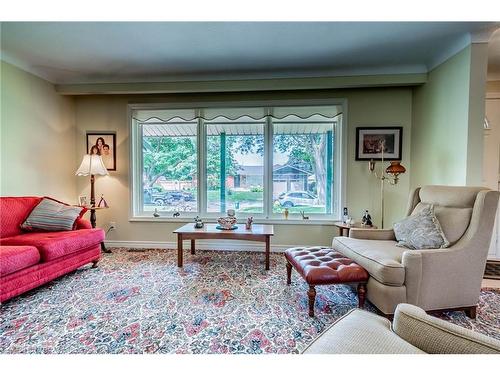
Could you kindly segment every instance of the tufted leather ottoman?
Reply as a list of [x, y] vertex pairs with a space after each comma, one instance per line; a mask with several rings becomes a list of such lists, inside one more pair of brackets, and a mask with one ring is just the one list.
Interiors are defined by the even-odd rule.
[[367, 271], [352, 260], [346, 257], [340, 253], [330, 248], [320, 247], [296, 247], [286, 250], [285, 255], [287, 262], [287, 284], [291, 285], [291, 278], [292, 266], [296, 270], [309, 285], [308, 298], [309, 296], [309, 316], [314, 317], [314, 306], [316, 294], [315, 285], [323, 285], [349, 283], [357, 283], [358, 299], [359, 307], [363, 307], [366, 293], [366, 285], [369, 275]]

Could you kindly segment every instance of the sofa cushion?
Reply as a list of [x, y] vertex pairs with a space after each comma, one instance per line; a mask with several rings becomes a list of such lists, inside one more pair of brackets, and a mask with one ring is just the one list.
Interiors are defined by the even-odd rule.
[[354, 309], [349, 312], [338, 320], [329, 328], [317, 338], [304, 350], [303, 354], [424, 354], [424, 352], [402, 339], [391, 330], [391, 324], [389, 320], [366, 311], [358, 309]]
[[0, 238], [4, 238], [14, 236], [22, 233], [20, 226], [28, 216], [35, 206], [43, 199], [39, 197], [0, 197]]
[[34, 231], [38, 230], [49, 231], [68, 231], [74, 229], [76, 221], [86, 210], [84, 207], [76, 207], [65, 204], [50, 198], [44, 197], [32, 211], [26, 219], [21, 225], [21, 229], [28, 231]]
[[0, 246], [0, 276], [2, 277], [15, 272], [34, 265], [38, 264], [40, 261], [40, 255], [38, 250], [33, 246]]
[[36, 247], [40, 254], [42, 261], [46, 262], [78, 251], [101, 243], [104, 239], [104, 231], [101, 229], [83, 229], [79, 230], [58, 232], [36, 232], [28, 233], [4, 239], [2, 239], [2, 245], [31, 245]]
[[332, 244], [333, 248], [352, 260], [367, 270], [371, 277], [383, 284], [393, 286], [400, 286], [404, 284], [405, 276], [405, 269], [401, 262], [403, 253], [408, 250], [404, 248], [398, 247], [396, 241], [380, 240], [365, 240], [346, 237], [335, 237]]

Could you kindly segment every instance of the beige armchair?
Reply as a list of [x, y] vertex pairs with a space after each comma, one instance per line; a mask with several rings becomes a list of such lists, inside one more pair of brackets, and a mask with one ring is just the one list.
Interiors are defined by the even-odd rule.
[[421, 309], [415, 306], [407, 304], [401, 304], [397, 306], [392, 326], [389, 320], [375, 314], [359, 309], [352, 310], [339, 319], [319, 336], [304, 350], [302, 354], [462, 354], [500, 354], [500, 341], [484, 335], [428, 315]]
[[392, 315], [398, 303], [409, 303], [420, 307], [427, 311], [440, 310], [464, 310], [470, 317], [474, 318], [479, 297], [499, 196], [498, 192], [479, 187], [425, 186], [411, 191], [408, 206], [407, 215], [417, 212], [427, 205], [432, 204], [445, 235], [450, 243], [450, 247], [443, 249], [411, 250], [397, 246], [393, 229], [372, 230], [368, 229], [351, 229], [349, 237], [337, 237], [333, 239], [332, 247], [355, 261], [369, 272], [370, 276], [367, 286], [367, 297], [383, 314]]

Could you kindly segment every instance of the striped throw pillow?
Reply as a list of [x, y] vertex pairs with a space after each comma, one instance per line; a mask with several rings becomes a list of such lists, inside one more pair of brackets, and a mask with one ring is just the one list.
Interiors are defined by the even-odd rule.
[[34, 231], [38, 230], [47, 231], [68, 231], [73, 229], [75, 222], [86, 209], [82, 207], [76, 207], [67, 205], [48, 198], [43, 198], [37, 206], [32, 211], [26, 220], [21, 225], [21, 229], [28, 231]]

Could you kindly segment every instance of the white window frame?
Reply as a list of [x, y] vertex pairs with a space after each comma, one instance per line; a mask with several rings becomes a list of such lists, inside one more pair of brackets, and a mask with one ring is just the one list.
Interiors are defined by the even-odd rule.
[[332, 214], [307, 214], [310, 220], [303, 220], [299, 214], [290, 214], [289, 219], [285, 220], [281, 214], [274, 214], [272, 208], [272, 201], [273, 172], [272, 168], [273, 146], [273, 124], [271, 119], [268, 115], [264, 129], [264, 210], [263, 214], [253, 215], [256, 223], [297, 224], [330, 224], [334, 221], [340, 220], [342, 208], [346, 202], [347, 133], [347, 99], [331, 98], [330, 99], [294, 100], [249, 101], [241, 102], [221, 102], [151, 103], [129, 104], [127, 108], [127, 117], [129, 121], [130, 139], [130, 165], [129, 170], [130, 202], [129, 221], [178, 222], [190, 222], [197, 215], [211, 222], [222, 214], [206, 212], [207, 195], [206, 188], [206, 127], [202, 119], [198, 117], [197, 138], [198, 166], [197, 175], [198, 186], [197, 197], [198, 212], [181, 212], [179, 217], [174, 218], [171, 212], [161, 212], [161, 217], [156, 218], [149, 212], [143, 211], [143, 188], [142, 173], [143, 169], [142, 146], [142, 127], [138, 126], [132, 116], [133, 110], [158, 109], [217, 108], [240, 107], [244, 106], [253, 107], [336, 105], [342, 106], [342, 111], [334, 131], [334, 157], [332, 195]]

